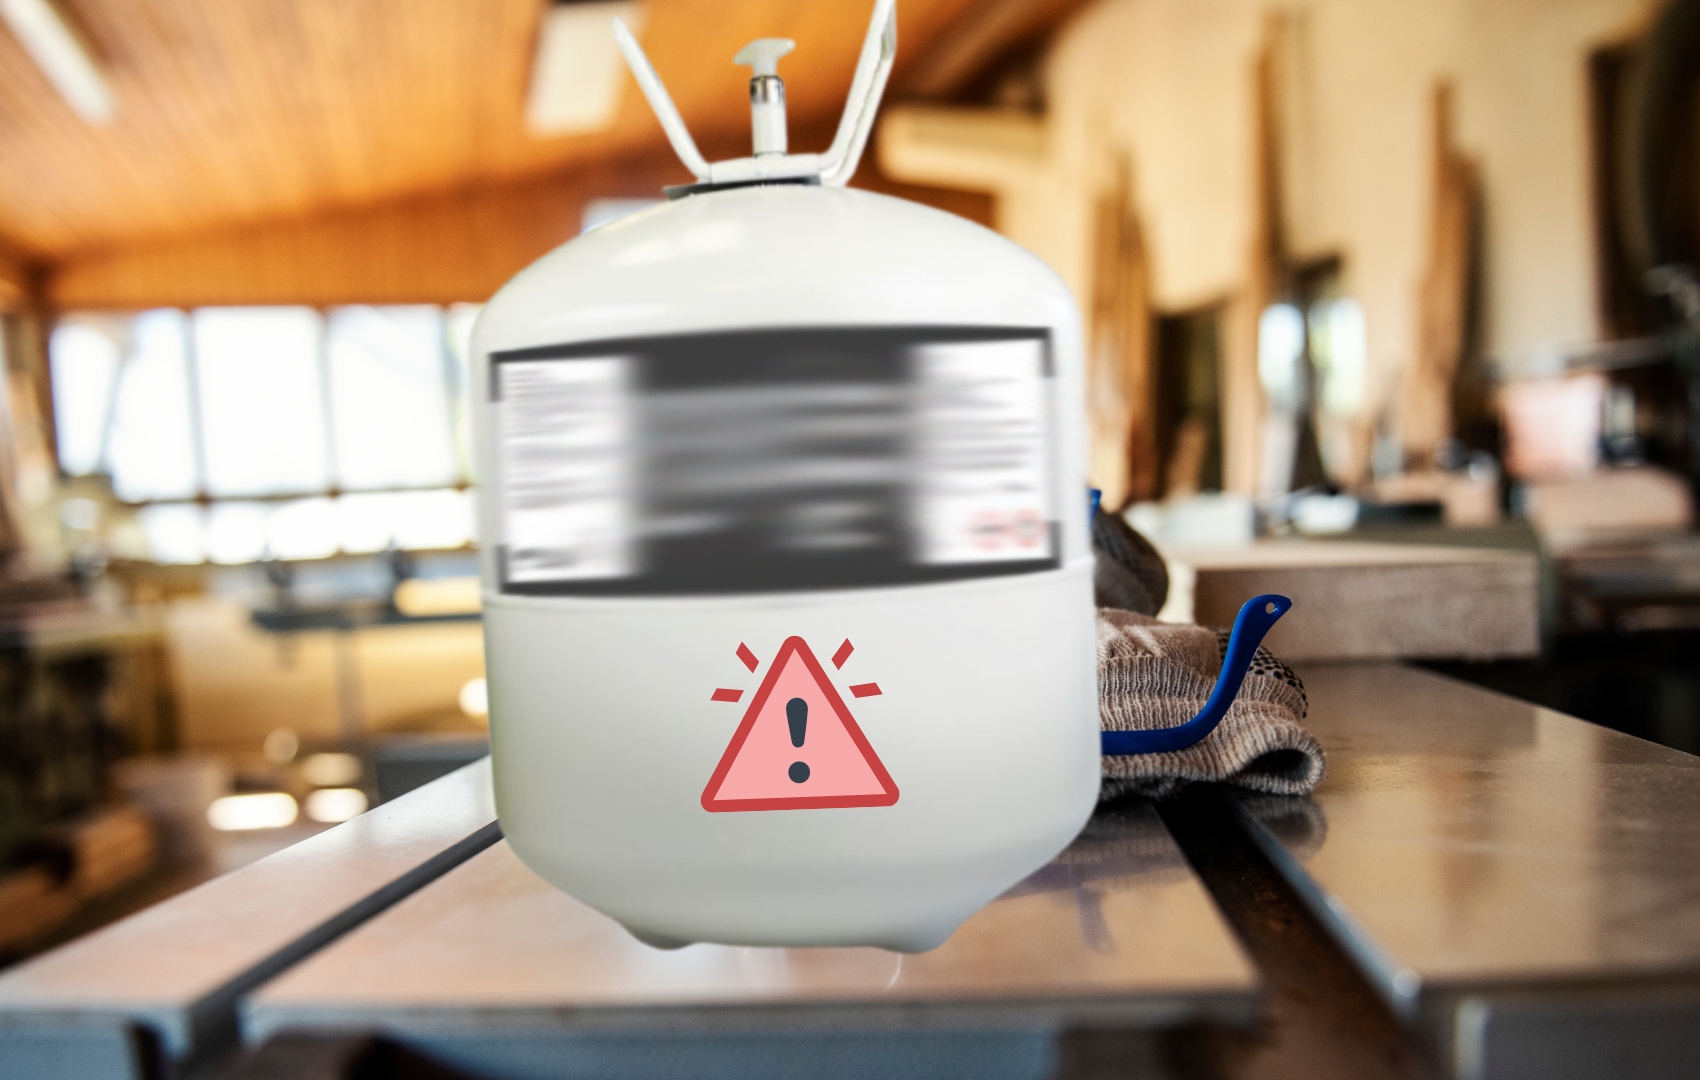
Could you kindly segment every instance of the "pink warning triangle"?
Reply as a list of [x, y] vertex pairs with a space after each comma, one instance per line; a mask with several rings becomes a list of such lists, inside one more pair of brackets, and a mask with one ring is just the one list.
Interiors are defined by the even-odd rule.
[[701, 805], [710, 812], [886, 806], [897, 802], [899, 791], [807, 644], [799, 637], [790, 637], [782, 645], [701, 796]]

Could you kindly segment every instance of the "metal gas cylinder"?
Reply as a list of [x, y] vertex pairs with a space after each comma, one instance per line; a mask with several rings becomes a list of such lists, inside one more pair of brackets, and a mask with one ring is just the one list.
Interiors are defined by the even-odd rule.
[[531, 868], [653, 944], [878, 945], [915, 951], [940, 943], [967, 915], [1054, 856], [1081, 829], [1097, 797], [1099, 762], [1078, 316], [1069, 291], [1044, 263], [990, 230], [922, 205], [848, 188], [896, 47], [893, 0], [879, 0], [838, 138], [826, 155], [787, 155], [778, 62], [791, 43], [763, 40], [738, 55], [751, 66], [755, 155], [734, 162], [705, 163], [631, 35], [615, 32], [681, 158], [699, 178], [665, 203], [574, 238], [517, 275], [486, 305], [473, 334], [484, 618], [497, 801], [505, 837]]

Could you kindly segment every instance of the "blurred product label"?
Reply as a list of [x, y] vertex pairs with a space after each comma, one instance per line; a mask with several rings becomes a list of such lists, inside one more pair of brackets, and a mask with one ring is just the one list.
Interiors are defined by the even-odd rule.
[[941, 328], [743, 332], [535, 349], [492, 356], [503, 586], [506, 592], [556, 594], [734, 593], [911, 583], [1034, 571], [1058, 565], [1048, 344], [1043, 332]]
[[1047, 387], [1042, 342], [1030, 339], [998, 342], [968, 342], [917, 346], [913, 351], [918, 406], [913, 417], [920, 450], [914, 499], [920, 562], [945, 565], [1048, 557], [1053, 554], [1048, 493]]
[[514, 583], [627, 577], [632, 571], [635, 551], [633, 503], [632, 361], [626, 357], [507, 363], [498, 368], [502, 399], [498, 410], [504, 502], [505, 576]]

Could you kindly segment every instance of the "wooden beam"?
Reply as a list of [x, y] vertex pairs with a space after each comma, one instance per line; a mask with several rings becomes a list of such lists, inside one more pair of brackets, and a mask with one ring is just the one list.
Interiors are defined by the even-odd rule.
[[658, 195], [663, 185], [689, 178], [670, 156], [657, 155], [568, 174], [459, 191], [90, 254], [65, 261], [49, 278], [48, 293], [57, 310], [127, 309], [228, 304], [441, 303], [484, 300], [519, 269], [580, 232], [584, 206], [595, 197], [642, 197]]
[[[277, 222], [88, 253], [58, 265], [47, 282], [47, 296], [55, 310], [137, 310], [151, 307], [253, 304], [442, 303], [483, 301], [517, 272], [553, 248], [579, 234], [585, 206], [592, 198], [659, 197], [664, 185], [689, 181], [689, 176], [666, 149], [645, 155], [601, 164], [567, 173]], [[881, 175], [869, 155], [856, 179], [856, 186], [932, 205], [990, 226], [994, 207], [991, 196], [901, 183]], [[810, 131], [803, 136], [825, 142], [829, 135]]]
[[898, 77], [895, 88], [897, 97], [939, 100], [952, 98], [967, 89], [993, 65], [1021, 47], [1041, 40], [1083, 5], [1086, 0], [977, 0], [973, 7], [960, 16], [919, 54], [916, 60]]
[[4, 237], [0, 237], [0, 312], [14, 313], [29, 308], [38, 296], [45, 270], [41, 262], [32, 256], [21, 246]]

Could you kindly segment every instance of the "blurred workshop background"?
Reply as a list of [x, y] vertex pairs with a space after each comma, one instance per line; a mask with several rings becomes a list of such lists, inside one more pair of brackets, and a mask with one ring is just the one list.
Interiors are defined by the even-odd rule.
[[[0, 299], [4, 352], [0, 437], [0, 962], [17, 959], [340, 821], [484, 753], [486, 717], [467, 430], [467, 339], [482, 300], [551, 247], [659, 199], [663, 185], [688, 179], [617, 56], [607, 25], [616, 14], [633, 24], [709, 158], [741, 154], [749, 136], [745, 80], [730, 57], [754, 36], [794, 37], [801, 62], [787, 76], [795, 148], [824, 148], [843, 102], [868, 14], [867, 0], [0, 0]], [[1691, 529], [1700, 464], [1700, 4], [1621, 0], [901, 0], [898, 60], [886, 108], [856, 185], [931, 204], [997, 230], [1045, 258], [1075, 292], [1089, 333], [1092, 484], [1167, 552], [1371, 540], [1539, 552], [1539, 643], [1508, 660], [1430, 659], [1440, 669], [1691, 752], [1700, 749], [1700, 541]], [[1178, 559], [1169, 618], [1190, 618], [1187, 564]]]

